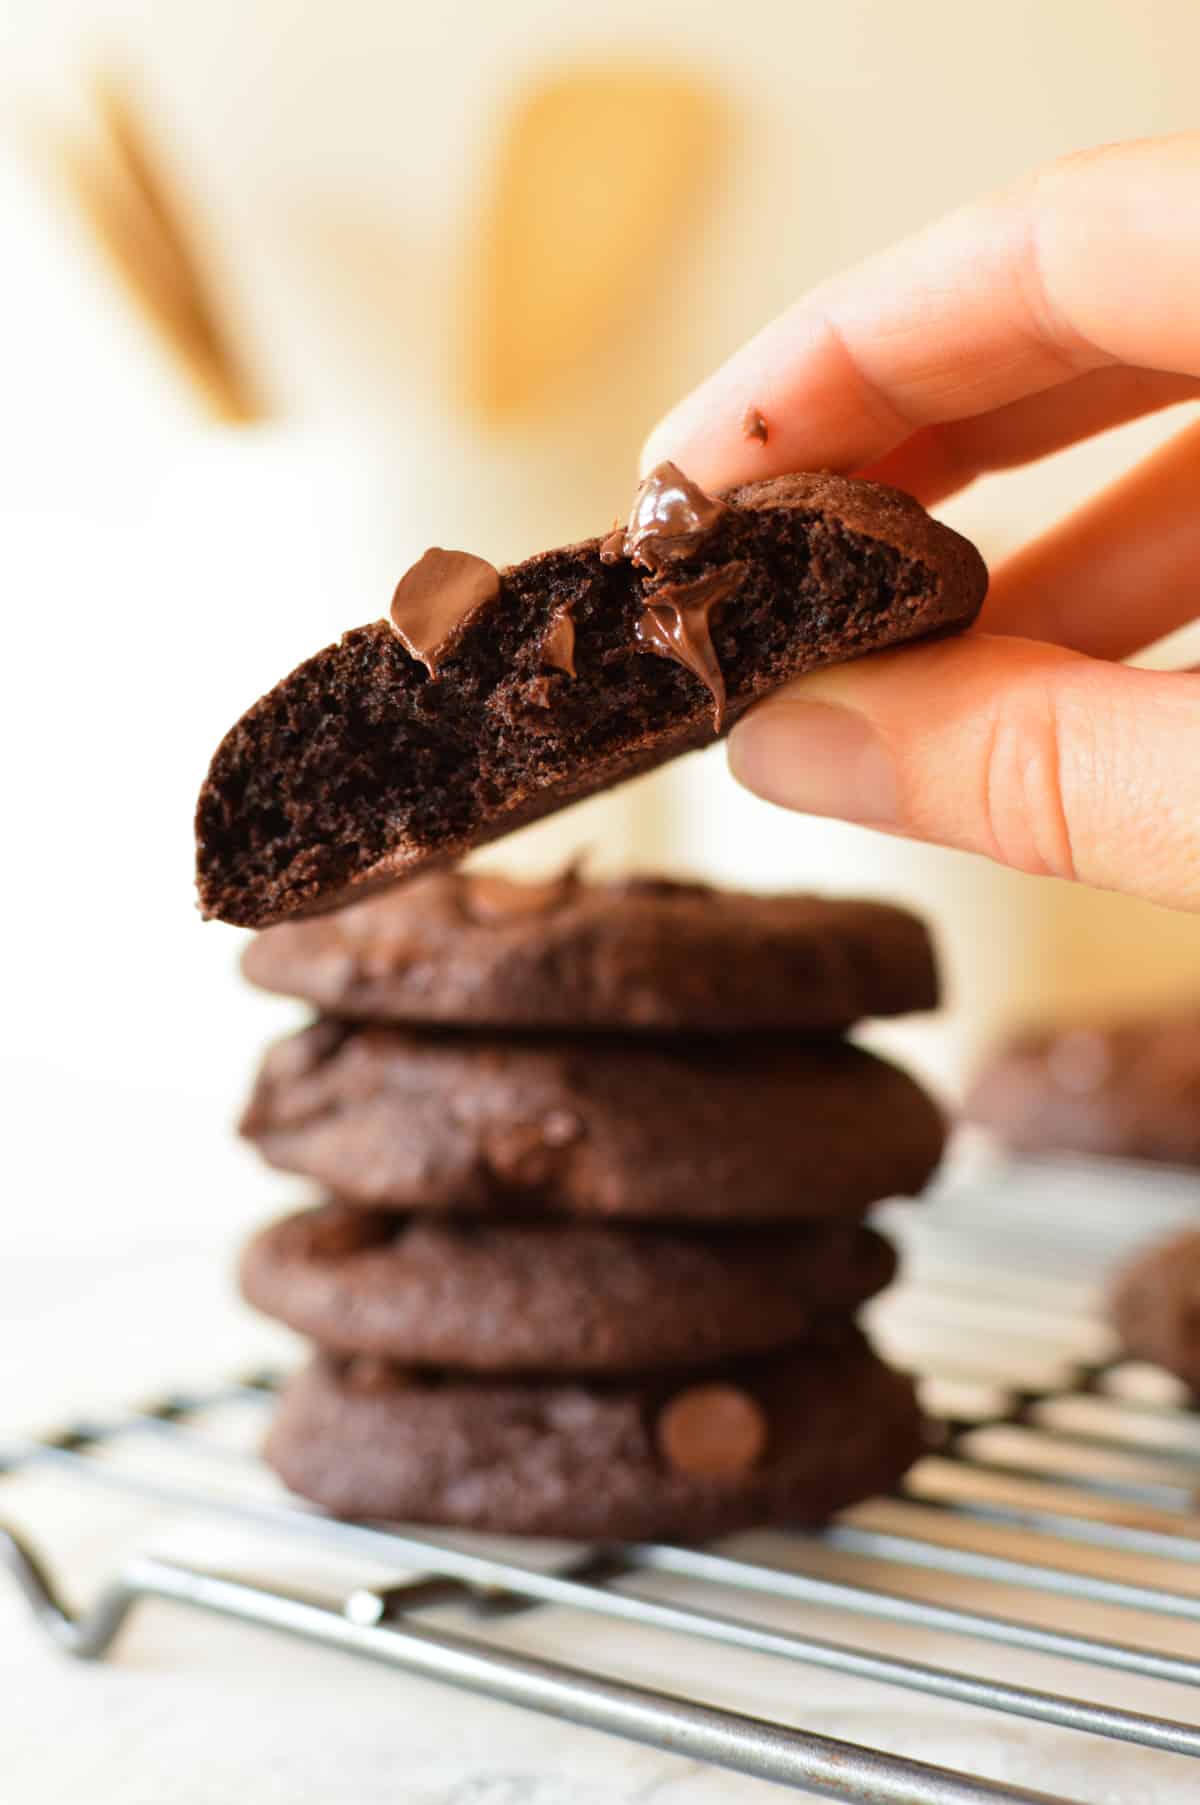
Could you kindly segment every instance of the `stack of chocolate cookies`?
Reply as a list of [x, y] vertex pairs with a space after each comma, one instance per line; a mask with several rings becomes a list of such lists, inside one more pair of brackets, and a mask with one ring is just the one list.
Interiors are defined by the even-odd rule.
[[268, 1052], [241, 1127], [272, 1165], [315, 1179], [331, 1199], [256, 1235], [242, 1259], [244, 1295], [315, 1342], [315, 1359], [288, 1387], [267, 1443], [267, 1458], [291, 1487], [337, 1514], [586, 1539], [704, 1538], [765, 1522], [807, 1523], [895, 1482], [922, 1449], [922, 1423], [910, 1381], [878, 1360], [854, 1322], [857, 1309], [893, 1277], [893, 1249], [863, 1219], [879, 1198], [920, 1192], [940, 1158], [945, 1132], [940, 1112], [912, 1078], [843, 1038], [860, 1018], [931, 1007], [937, 998], [933, 955], [922, 924], [895, 907], [794, 896], [754, 897], [652, 879], [593, 885], [570, 873], [542, 885], [456, 874], [427, 877], [337, 913], [271, 927], [248, 947], [244, 969], [255, 984], [314, 1003], [316, 1022]]

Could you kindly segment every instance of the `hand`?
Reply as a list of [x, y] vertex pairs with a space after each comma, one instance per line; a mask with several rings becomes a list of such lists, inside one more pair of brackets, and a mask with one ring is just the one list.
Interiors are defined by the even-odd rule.
[[[999, 567], [977, 632], [808, 675], [766, 700], [733, 730], [731, 767], [751, 790], [784, 806], [975, 851], [1017, 868], [1143, 895], [1175, 907], [1200, 908], [1200, 675], [1133, 670], [1117, 662], [1200, 613], [1200, 425], [1190, 426], [1127, 476]], [[643, 458], [647, 465], [668, 457], [709, 488], [802, 468], [853, 470], [899, 486], [931, 506], [985, 472], [1013, 466], [1174, 402], [1200, 396], [1200, 133], [1083, 152], [965, 209], [808, 295], [743, 348], [653, 432]], [[766, 444], [745, 436], [740, 421], [751, 406], [767, 421]]]

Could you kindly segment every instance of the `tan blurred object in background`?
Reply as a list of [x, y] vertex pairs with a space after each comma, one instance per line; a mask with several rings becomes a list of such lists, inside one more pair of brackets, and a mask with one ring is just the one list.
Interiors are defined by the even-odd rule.
[[266, 418], [266, 410], [240, 354], [186, 214], [174, 192], [132, 89], [110, 72], [96, 70], [86, 85], [94, 116], [94, 131], [75, 133], [63, 128], [44, 133], [54, 170], [101, 253], [163, 348], [179, 365], [216, 421], [233, 426]]
[[681, 225], [697, 216], [714, 158], [720, 116], [714, 93], [669, 70], [584, 62], [535, 83], [519, 96], [489, 179], [477, 243], [469, 247], [469, 336], [465, 356], [465, 403], [493, 422], [562, 408], [566, 388], [619, 324], [639, 331], [633, 309], [637, 298], [653, 303], [657, 276], [679, 243]]

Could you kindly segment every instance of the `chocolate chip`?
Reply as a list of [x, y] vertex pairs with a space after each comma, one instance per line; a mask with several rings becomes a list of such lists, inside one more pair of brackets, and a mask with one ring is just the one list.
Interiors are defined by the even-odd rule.
[[497, 923], [550, 913], [564, 904], [576, 886], [578, 881], [574, 869], [570, 868], [552, 878], [540, 881], [516, 882], [499, 876], [483, 875], [467, 878], [464, 897], [465, 911], [471, 919], [483, 924]]
[[391, 626], [412, 657], [425, 665], [431, 679], [437, 676], [439, 664], [460, 638], [463, 629], [476, 613], [498, 600], [501, 586], [498, 570], [485, 560], [468, 553], [432, 547], [403, 575], [394, 593], [388, 616]]
[[540, 655], [544, 663], [562, 671], [573, 680], [577, 674], [574, 660], [576, 636], [571, 606], [568, 602], [555, 613], [540, 648]]
[[766, 1449], [768, 1425], [763, 1411], [754, 1398], [734, 1385], [714, 1383], [694, 1386], [672, 1398], [659, 1414], [655, 1431], [661, 1453], [676, 1470], [693, 1478], [734, 1479], [753, 1467]]
[[653, 469], [637, 488], [627, 528], [615, 530], [602, 541], [599, 554], [604, 562], [615, 562], [622, 556], [650, 571], [660, 571], [672, 563], [694, 557], [729, 512], [727, 505], [706, 493], [671, 462], [663, 462]]

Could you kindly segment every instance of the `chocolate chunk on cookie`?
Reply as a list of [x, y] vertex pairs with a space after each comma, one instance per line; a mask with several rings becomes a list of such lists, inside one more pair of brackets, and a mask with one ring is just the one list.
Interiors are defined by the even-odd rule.
[[1200, 1011], [1123, 1021], [1106, 1026], [1068, 1026], [1022, 1035], [1000, 1050], [979, 1073], [964, 1106], [969, 1118], [989, 1128], [1016, 1151], [1067, 1152], [1194, 1166], [1200, 1164]]
[[706, 496], [671, 466], [662, 466], [641, 488], [628, 528], [605, 539], [550, 551], [500, 573], [468, 554], [431, 552], [401, 581], [388, 618], [356, 629], [300, 666], [247, 712], [220, 743], [202, 788], [197, 811], [197, 883], [204, 915], [254, 927], [325, 909], [457, 856], [526, 822], [701, 746], [727, 730], [759, 696], [805, 670], [969, 625], [982, 605], [987, 573], [975, 549], [896, 490], [829, 474], [782, 477], [737, 489], [722, 499]]
[[936, 967], [927, 929], [913, 914], [887, 904], [801, 895], [751, 895], [652, 877], [588, 884], [572, 871], [542, 883], [520, 883], [494, 876], [434, 874], [330, 914], [282, 924], [254, 938], [243, 955], [244, 974], [262, 988], [304, 998], [329, 1014], [349, 1019], [500, 1027], [732, 1032], [760, 1030], [840, 1031], [861, 1018], [934, 1008], [938, 995]]
[[815, 1524], [856, 1500], [891, 1489], [923, 1450], [923, 1425], [911, 1381], [885, 1366], [853, 1331], [836, 1345], [804, 1348], [685, 1377], [632, 1378], [607, 1384], [424, 1376], [322, 1357], [289, 1384], [266, 1444], [266, 1458], [290, 1488], [340, 1516], [413, 1521], [487, 1531], [602, 1540], [660, 1538], [699, 1541], [762, 1524]]
[[1180, 1378], [1200, 1396], [1200, 1228], [1181, 1232], [1142, 1251], [1118, 1270], [1109, 1293], [1109, 1312], [1126, 1355], [1157, 1364]]
[[854, 1045], [765, 1037], [671, 1043], [650, 1039], [469, 1037], [322, 1021], [271, 1048], [240, 1126], [272, 1165], [312, 1178], [341, 1199], [381, 1208], [678, 1220], [858, 1218], [878, 1198], [920, 1192], [940, 1158], [946, 1128], [937, 1107], [908, 1075]]
[[254, 1236], [242, 1256], [241, 1285], [247, 1300], [336, 1354], [375, 1354], [407, 1365], [455, 1367], [474, 1371], [602, 1374], [700, 1365], [718, 1358], [775, 1350], [821, 1334], [833, 1319], [845, 1318], [892, 1279], [896, 1260], [890, 1245], [870, 1229], [848, 1226], [692, 1230], [591, 1223], [502, 1223], [395, 1216], [335, 1202], [279, 1221]]

